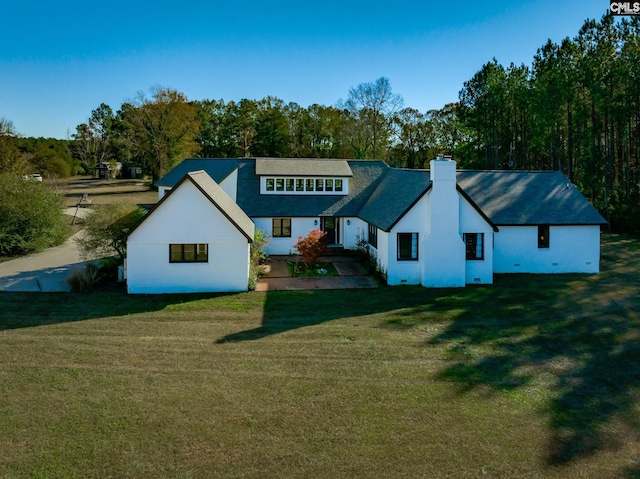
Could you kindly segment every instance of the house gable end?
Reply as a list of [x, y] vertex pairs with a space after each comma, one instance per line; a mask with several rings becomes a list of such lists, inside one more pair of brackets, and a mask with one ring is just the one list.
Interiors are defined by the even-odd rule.
[[242, 210], [224, 191], [214, 180], [210, 178], [206, 172], [201, 170], [201, 171], [187, 173], [161, 200], [159, 200], [130, 232], [128, 238], [135, 236], [137, 230], [150, 218], [168, 202], [174, 198], [182, 185], [188, 182], [193, 186], [249, 241], [247, 242], [252, 242], [255, 228], [253, 222]]

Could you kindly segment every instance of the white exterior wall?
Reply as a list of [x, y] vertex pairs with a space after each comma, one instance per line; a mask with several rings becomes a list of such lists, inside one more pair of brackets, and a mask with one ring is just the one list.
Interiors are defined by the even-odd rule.
[[[387, 281], [389, 285], [410, 284], [420, 284], [421, 280], [424, 262], [429, 254], [425, 244], [425, 239], [427, 234], [428, 200], [428, 196], [424, 195], [402, 218], [387, 235], [385, 232], [386, 242], [381, 242], [382, 231], [378, 230], [378, 248], [381, 262], [385, 260], [387, 275]], [[397, 233], [418, 233], [418, 260], [397, 260]]]
[[[388, 274], [389, 268], [389, 260], [390, 256], [389, 249], [389, 242], [390, 234], [382, 230], [378, 229], [378, 246], [377, 250], [375, 249], [381, 269]], [[393, 258], [395, 258], [395, 249]]]
[[236, 167], [219, 185], [231, 198], [235, 202], [237, 202], [237, 184], [238, 170]]
[[[269, 234], [269, 241], [265, 248], [265, 252], [270, 255], [281, 255], [298, 254], [294, 247], [297, 240], [298, 236], [306, 237], [311, 230], [320, 228], [320, 218], [307, 218], [293, 217], [291, 220], [291, 237], [277, 238], [273, 238], [272, 225], [272, 218], [251, 218], [254, 220], [256, 227]], [[313, 223], [317, 220], [317, 224]]]
[[[129, 293], [229, 292], [247, 290], [249, 269], [249, 243], [246, 237], [205, 197], [189, 181], [185, 182], [134, 231], [128, 239], [127, 282]], [[169, 244], [186, 244], [191, 243], [208, 243], [208, 263], [169, 263]]]
[[495, 234], [494, 263], [494, 269], [496, 273], [534, 273], [538, 274], [561, 273], [598, 273], [600, 256], [600, 226], [555, 226], [551, 225], [549, 234], [550, 248], [538, 248], [538, 226], [499, 226], [500, 231]]
[[465, 265], [465, 282], [468, 284], [493, 284], [493, 229], [471, 204], [468, 203], [464, 197], [460, 196], [460, 227], [461, 233], [484, 233], [484, 260], [466, 260]]
[[[358, 218], [351, 217], [347, 218], [341, 218], [341, 239], [344, 249], [356, 249], [359, 240], [367, 240], [368, 230], [368, 223]], [[348, 221], [351, 224], [347, 224]]]

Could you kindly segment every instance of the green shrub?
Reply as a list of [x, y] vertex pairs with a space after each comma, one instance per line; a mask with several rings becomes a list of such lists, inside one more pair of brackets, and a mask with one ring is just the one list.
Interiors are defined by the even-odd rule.
[[258, 279], [262, 276], [264, 269], [262, 263], [268, 259], [268, 256], [264, 250], [269, 241], [268, 235], [263, 231], [256, 228], [254, 235], [254, 239], [250, 247], [250, 269], [248, 283], [248, 289], [252, 291], [255, 290]]
[[23, 180], [20, 176], [10, 173], [1, 173], [0, 178], [0, 255], [17, 255], [40, 251], [63, 242], [67, 237], [69, 230], [69, 222], [64, 214], [62, 199], [49, 188], [41, 182]]

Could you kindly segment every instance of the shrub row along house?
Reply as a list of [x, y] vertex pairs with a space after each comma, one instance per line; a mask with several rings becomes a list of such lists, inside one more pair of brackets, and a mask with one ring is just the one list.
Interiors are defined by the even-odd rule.
[[272, 255], [292, 254], [297, 237], [319, 228], [327, 233], [329, 244], [351, 249], [366, 243], [387, 276], [388, 285], [413, 284], [428, 287], [462, 287], [469, 283], [491, 284], [495, 273], [598, 273], [600, 256], [600, 227], [607, 222], [561, 172], [497, 171], [457, 171], [455, 161], [444, 157], [431, 161], [429, 170], [410, 170], [391, 168], [382, 161], [309, 159], [242, 158], [238, 159], [187, 159], [158, 181], [160, 200], [128, 237], [127, 280], [129, 293], [245, 291], [247, 287], [250, 245], [256, 227], [271, 236], [265, 252]]

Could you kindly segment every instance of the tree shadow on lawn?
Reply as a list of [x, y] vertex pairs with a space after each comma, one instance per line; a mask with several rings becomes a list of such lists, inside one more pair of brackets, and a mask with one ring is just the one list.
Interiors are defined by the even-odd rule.
[[[487, 385], [501, 391], [508, 391], [543, 381], [553, 395], [547, 410], [552, 430], [552, 438], [547, 456], [549, 465], [561, 465], [602, 450], [614, 449], [620, 445], [621, 437], [627, 434], [636, 441], [640, 440], [640, 424], [635, 416], [640, 400], [640, 253], [637, 242], [612, 235], [603, 242], [603, 259], [601, 275], [497, 276], [493, 287], [477, 287], [473, 292], [449, 296], [433, 304], [416, 308], [408, 314], [418, 317], [427, 311], [436, 312], [456, 308], [459, 312], [445, 330], [429, 341], [429, 345], [448, 345], [451, 356], [460, 360], [440, 373], [441, 379], [461, 382], [461, 391], [468, 391], [478, 385]], [[616, 434], [611, 430], [622, 422], [626, 432]], [[639, 471], [630, 471], [631, 477]]]
[[262, 323], [259, 327], [227, 335], [219, 340], [218, 343], [258, 340], [268, 336], [279, 334], [296, 329], [325, 323], [333, 320], [388, 312], [403, 308], [411, 308], [433, 301], [433, 298], [444, 293], [419, 287], [402, 286], [398, 287], [383, 287], [375, 290], [365, 289], [274, 291], [266, 293]]

